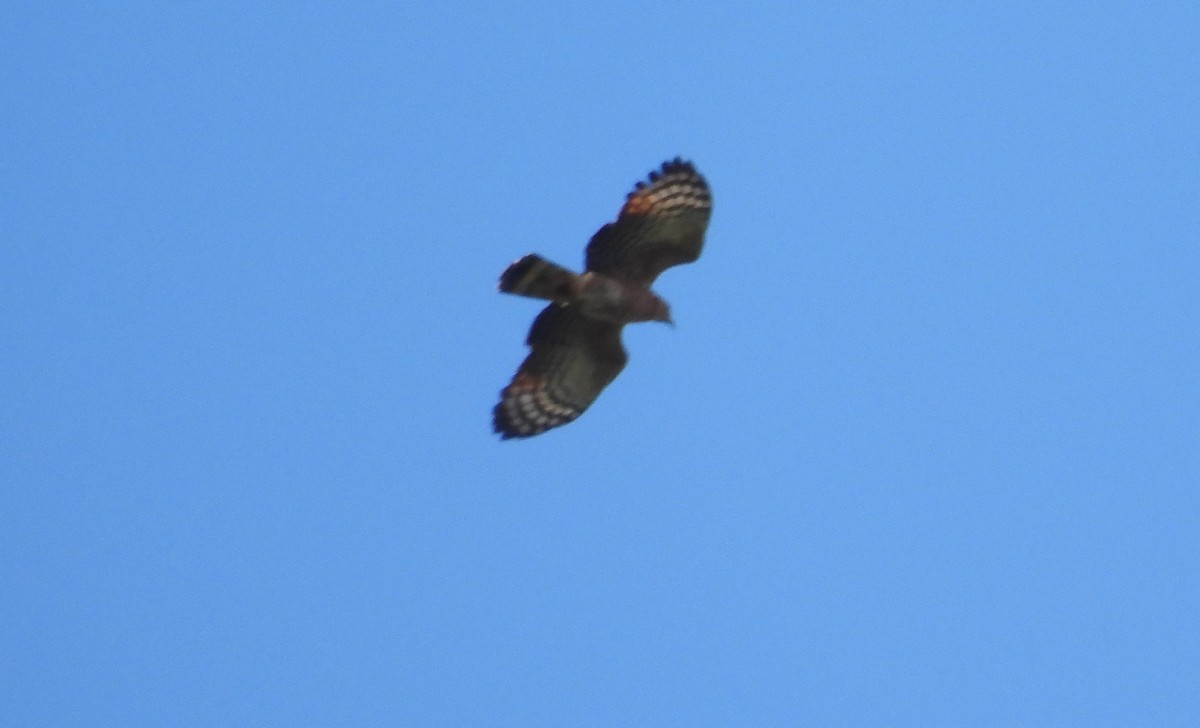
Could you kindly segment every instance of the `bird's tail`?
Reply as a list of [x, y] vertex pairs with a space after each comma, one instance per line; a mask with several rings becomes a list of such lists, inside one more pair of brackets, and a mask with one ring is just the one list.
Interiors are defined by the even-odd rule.
[[499, 281], [499, 290], [506, 293], [566, 303], [572, 301], [578, 290], [580, 277], [571, 271], [534, 254], [528, 254], [510, 265], [502, 274]]

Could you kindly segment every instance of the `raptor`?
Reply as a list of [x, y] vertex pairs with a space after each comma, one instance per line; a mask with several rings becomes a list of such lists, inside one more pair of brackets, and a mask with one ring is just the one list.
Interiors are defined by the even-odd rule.
[[586, 248], [584, 273], [579, 274], [531, 253], [511, 264], [500, 277], [499, 291], [550, 301], [533, 323], [526, 341], [531, 351], [502, 393], [493, 413], [494, 430], [504, 439], [534, 436], [572, 421], [585, 411], [624, 368], [628, 358], [620, 337], [625, 324], [647, 321], [671, 322], [669, 305], [650, 288], [661, 272], [675, 265], [693, 262], [700, 256], [712, 208], [712, 194], [704, 178], [691, 163], [677, 158], [661, 165], [630, 192], [615, 221], [606, 224], [595, 233]]

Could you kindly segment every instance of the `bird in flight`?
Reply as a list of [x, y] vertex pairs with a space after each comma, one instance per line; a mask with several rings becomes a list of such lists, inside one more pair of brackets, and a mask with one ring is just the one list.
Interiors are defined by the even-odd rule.
[[706, 181], [691, 163], [675, 157], [635, 185], [614, 222], [607, 223], [594, 234], [586, 248], [584, 273], [578, 274], [532, 253], [511, 264], [500, 276], [499, 291], [552, 302], [536, 317], [526, 341], [531, 351], [501, 394], [493, 413], [494, 430], [504, 439], [530, 437], [573, 421], [588, 408], [625, 366], [628, 357], [620, 339], [624, 324], [645, 321], [671, 322], [669, 305], [649, 288], [664, 270], [678, 264], [694, 262], [700, 256], [712, 208], [712, 196]]

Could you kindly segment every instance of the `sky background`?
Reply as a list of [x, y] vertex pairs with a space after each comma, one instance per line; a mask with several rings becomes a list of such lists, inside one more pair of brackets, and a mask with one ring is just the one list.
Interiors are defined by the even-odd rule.
[[[1008, 2], [998, 3], [428, 3], [5, 3], [0, 16], [0, 720], [12, 726], [577, 725], [1197, 726], [1200, 714], [1200, 8], [1196, 3]], [[533, 440], [502, 442], [490, 432], [490, 409], [524, 355], [523, 338], [540, 305], [495, 292], [497, 274], [527, 251], [578, 267], [586, 241], [647, 172], [677, 154], [693, 160], [714, 188], [715, 209], [703, 258], [658, 280], [679, 325], [628, 328], [629, 367], [579, 421]]]

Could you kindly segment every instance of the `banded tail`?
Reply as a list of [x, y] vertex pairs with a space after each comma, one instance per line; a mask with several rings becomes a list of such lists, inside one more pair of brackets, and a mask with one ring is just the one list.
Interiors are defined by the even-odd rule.
[[549, 261], [535, 254], [528, 254], [512, 264], [502, 273], [499, 283], [499, 291], [507, 293], [565, 303], [570, 302], [579, 290], [579, 276], [567, 269]]

